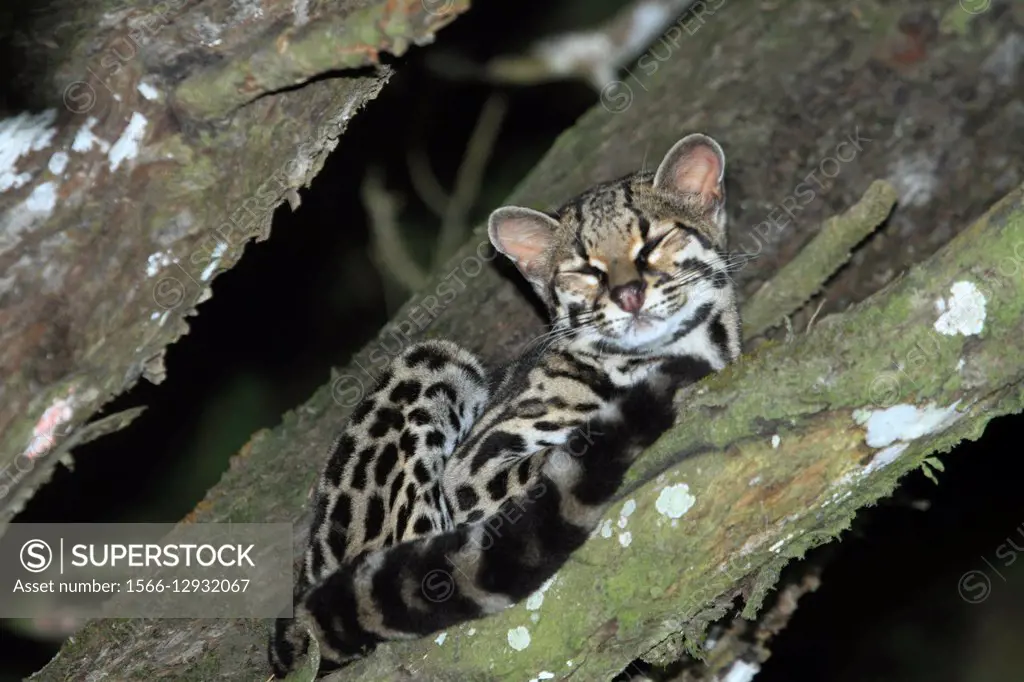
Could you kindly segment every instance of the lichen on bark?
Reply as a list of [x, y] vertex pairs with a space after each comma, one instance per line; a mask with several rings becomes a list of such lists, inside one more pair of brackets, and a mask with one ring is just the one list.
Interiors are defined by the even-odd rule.
[[[926, 455], [980, 434], [989, 418], [1021, 409], [1022, 278], [996, 276], [1008, 253], [1023, 253], [1020, 148], [1024, 140], [1011, 64], [999, 57], [1024, 34], [1022, 5], [994, 0], [989, 11], [959, 22], [926, 0], [873, 1], [846, 8], [821, 0], [765, 4], [740, 0], [725, 3], [683, 41], [658, 49], [663, 58], [625, 77], [632, 105], [615, 113], [598, 105], [563, 135], [509, 201], [549, 209], [589, 185], [635, 169], [686, 133], [701, 130], [722, 141], [726, 155], [732, 246], [755, 257], [735, 278], [748, 297], [802, 249], [825, 219], [852, 206], [875, 178], [888, 179], [900, 195], [897, 210], [821, 293], [826, 303], [810, 333], [770, 344], [686, 394], [680, 405], [680, 423], [639, 461], [610, 516], [610, 538], [599, 533], [557, 577], [536, 612], [523, 605], [435, 640], [386, 646], [338, 679], [401, 679], [409, 673], [431, 680], [479, 680], [570, 673], [571, 658], [576, 679], [599, 679], [702, 617], [726, 595], [744, 592], [755, 606], [785, 560], [837, 535], [857, 509], [885, 494]], [[277, 428], [257, 433], [190, 519], [201, 522], [293, 520], [300, 516], [327, 444], [351, 407], [350, 388], [367, 384], [381, 367], [369, 359], [384, 346], [375, 341]], [[90, 672], [122, 679], [266, 679], [261, 622], [229, 620], [91, 623], [37, 679], [78, 679]], [[494, 362], [514, 354], [541, 326], [533, 307], [494, 268], [466, 269], [483, 239], [480, 233], [381, 332], [388, 341], [416, 337], [425, 297], [458, 280], [457, 294], [424, 333], [455, 337]], [[968, 279], [984, 292], [987, 316], [982, 334], [948, 337], [934, 328], [939, 296], [949, 305], [951, 284]], [[912, 422], [945, 426], [875, 448], [865, 441], [893, 407]], [[1011, 196], [963, 236], [932, 257], [1004, 193]], [[530, 646], [511, 649], [507, 633], [520, 628], [530, 632]], [[893, 363], [914, 368], [913, 381], [893, 380]], [[964, 412], [948, 425], [936, 414], [953, 406]], [[812, 310], [794, 315], [794, 328], [803, 330]], [[637, 505], [620, 529], [626, 500]], [[896, 277], [916, 261], [924, 263], [905, 277]], [[578, 604], [576, 594], [600, 595]], [[929, 352], [924, 368], [912, 359]]]
[[179, 87], [195, 93], [209, 106], [238, 98], [230, 83], [217, 79], [196, 91], [194, 85], [209, 64], [232, 64], [259, 49], [266, 34], [303, 21], [314, 27], [331, 17], [344, 17], [347, 35], [367, 49], [394, 50], [400, 44], [429, 42], [433, 32], [469, 5], [465, 0], [436, 8], [428, 3], [351, 0], [320, 8], [307, 17], [308, 4], [168, 0], [137, 7], [97, 0], [75, 5], [59, 0], [35, 28], [36, 48], [47, 57], [34, 60], [24, 82], [25, 98], [46, 108], [0, 121], [14, 141], [34, 130], [33, 142], [11, 161], [12, 186], [0, 191], [0, 451], [0, 531], [69, 453], [102, 406], [144, 378], [157, 384], [164, 379], [163, 351], [188, 331], [186, 320], [211, 293], [212, 278], [236, 264], [249, 240], [267, 238], [274, 209], [310, 183], [354, 115], [379, 92], [392, 73], [389, 66], [343, 78], [322, 79], [299, 90], [248, 92], [249, 99], [264, 95], [246, 107], [223, 106], [199, 120], [170, 106]]
[[[980, 335], [945, 336], [935, 330], [935, 300], [948, 294], [948, 285], [1015, 264], [1005, 254], [1024, 253], [1024, 188], [1019, 188], [963, 234], [891, 286], [850, 310], [819, 322], [812, 331], [789, 342], [767, 345], [731, 368], [684, 392], [676, 426], [641, 457], [599, 531], [555, 578], [537, 610], [522, 603], [482, 623], [470, 623], [449, 632], [442, 646], [430, 641], [390, 646], [329, 680], [402, 679], [397, 669], [416, 670], [428, 679], [447, 680], [478, 672], [482, 679], [517, 679], [562, 664], [557, 672], [596, 680], [609, 678], [724, 595], [738, 588], [752, 598], [744, 615], [753, 616], [784, 562], [838, 536], [858, 510], [889, 494], [902, 474], [915, 469], [930, 453], [947, 451], [964, 437], [977, 437], [992, 418], [1022, 409], [1024, 365], [1024, 277], [1004, 278], [986, 285], [986, 325]], [[876, 380], [891, 370], [890, 356], [906, 357], [921, 347], [936, 348], [930, 367], [902, 394], [877, 394]], [[877, 444], [872, 435], [893, 411], [901, 411], [892, 443]], [[530, 644], [522, 651], [508, 645], [508, 632], [525, 627]], [[596, 593], [600, 598], [580, 601], [578, 595]], [[945, 420], [931, 417], [945, 410]]]

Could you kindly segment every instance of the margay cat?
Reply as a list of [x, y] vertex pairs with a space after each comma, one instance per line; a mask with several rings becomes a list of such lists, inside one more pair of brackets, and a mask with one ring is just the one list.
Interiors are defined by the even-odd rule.
[[489, 217], [489, 236], [494, 247], [513, 261], [549, 310], [553, 326], [542, 347], [522, 356], [490, 386], [480, 361], [451, 342], [424, 342], [406, 348], [355, 411], [334, 447], [315, 494], [315, 516], [296, 592], [296, 620], [278, 619], [268, 653], [276, 676], [284, 677], [309, 644], [307, 630], [319, 639], [322, 672], [366, 653], [381, 641], [417, 637], [499, 611], [528, 596], [556, 572], [594, 530], [636, 456], [672, 424], [674, 389], [722, 368], [740, 354], [740, 328], [725, 250], [724, 155], [714, 139], [690, 134], [671, 149], [655, 173], [641, 172], [592, 188], [552, 215], [517, 206], [500, 208]]

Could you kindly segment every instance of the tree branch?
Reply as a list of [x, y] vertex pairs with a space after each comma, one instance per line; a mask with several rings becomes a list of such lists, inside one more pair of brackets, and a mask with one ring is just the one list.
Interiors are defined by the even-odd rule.
[[[599, 91], [615, 81], [620, 71], [634, 61], [682, 15], [681, 25], [686, 25], [684, 12], [692, 5], [703, 6], [702, 0], [633, 0], [611, 18], [594, 28], [552, 35], [536, 42], [522, 55], [507, 55], [493, 59], [482, 67], [483, 77], [496, 83], [534, 84], [549, 81], [577, 78], [582, 79]], [[676, 41], [683, 31], [676, 28]]]
[[[593, 680], [609, 679], [633, 659], [703, 612], [709, 602], [739, 587], [749, 598], [744, 617], [753, 617], [786, 561], [838, 536], [860, 508], [888, 495], [901, 475], [916, 468], [930, 453], [947, 451], [964, 437], [976, 438], [992, 418], [1021, 410], [1024, 393], [1024, 279], [988, 275], [1006, 267], [1007, 254], [1024, 253], [1024, 188], [1019, 188], [925, 263], [849, 312], [821, 321], [810, 333], [788, 344], [771, 344], [681, 395], [677, 424], [635, 464], [608, 519], [554, 580], [536, 611], [522, 603], [488, 620], [455, 628], [438, 644], [430, 640], [381, 647], [374, 655], [326, 679], [338, 681], [399, 680], [408, 671], [429, 680], [472, 679], [475, 674], [527, 679], [543, 669]], [[936, 301], [947, 299], [954, 282], [970, 282], [981, 292], [985, 323], [980, 333], [946, 335], [938, 331]], [[879, 378], [891, 375], [892, 359], [912, 357], [923, 349], [930, 354], [929, 367], [910, 379], [918, 383], [880, 392]], [[521, 627], [530, 634], [528, 648], [512, 648], [507, 636]], [[966, 319], [977, 316], [963, 301], [949, 308]], [[595, 593], [601, 598], [581, 601], [578, 595]]]
[[217, 119], [260, 96], [295, 86], [327, 72], [379, 64], [379, 54], [386, 51], [400, 57], [412, 43], [420, 45], [432, 42], [433, 35], [469, 7], [469, 0], [392, 0], [363, 7], [340, 5], [329, 13], [303, 20], [297, 17], [291, 26], [275, 31], [252, 46], [251, 53], [191, 75], [176, 88], [173, 97], [174, 107], [185, 117], [197, 120]]
[[407, 249], [398, 225], [399, 201], [395, 195], [388, 192], [384, 186], [381, 168], [371, 167], [365, 173], [361, 190], [362, 198], [372, 233], [372, 247], [377, 256], [380, 266], [408, 291], [416, 291], [424, 285], [427, 279], [427, 275]]
[[[313, 179], [355, 113], [385, 85], [391, 70], [382, 66], [375, 75], [320, 80], [300, 90], [278, 92], [238, 107], [277, 86], [284, 62], [239, 92], [224, 81], [269, 59], [259, 36], [278, 35], [281, 26], [307, 21], [307, 34], [276, 58], [311, 68], [327, 67], [309, 56], [317, 38], [345, 55], [355, 40], [368, 49], [395, 50], [411, 41], [428, 42], [431, 32], [469, 6], [467, 0], [347, 1], [332, 4], [332, 18], [301, 18], [302, 3], [279, 3], [264, 7], [234, 0], [157, 3], [104, 16], [102, 2], [78, 3], [69, 10], [58, 0], [52, 12], [56, 26], [40, 25], [37, 50], [51, 50], [23, 75], [34, 97], [52, 108], [0, 120], [0, 139], [12, 144], [11, 168], [0, 173], [0, 442], [0, 532], [37, 489], [49, 479], [58, 460], [68, 462], [76, 437], [103, 405], [142, 379], [162, 382], [164, 349], [189, 330], [184, 320], [210, 295], [212, 278], [236, 263], [249, 239], [266, 239], [274, 209]], [[183, 110], [200, 118], [236, 111], [230, 118], [199, 130], [195, 121], [179, 119], [168, 103], [175, 91]], [[343, 20], [346, 31], [340, 41], [327, 28]], [[194, 73], [197, 64], [219, 63], [213, 70]]]
[[876, 181], [871, 185], [863, 198], [842, 215], [828, 219], [820, 231], [793, 260], [788, 263], [769, 281], [764, 283], [755, 296], [742, 309], [744, 332], [747, 342], [763, 333], [797, 310], [815, 295], [849, 258], [854, 247], [870, 235], [892, 211], [897, 199], [896, 190], [885, 181]]
[[443, 213], [437, 246], [434, 255], [434, 261], [439, 263], [450, 257], [465, 240], [471, 226], [468, 224], [469, 214], [477, 200], [486, 165], [490, 158], [494, 143], [498, 136], [507, 106], [504, 94], [492, 93], [485, 103], [469, 140], [460, 165], [456, 174], [452, 193]]
[[[680, 424], [637, 464], [623, 495], [638, 505], [620, 529], [618, 504], [608, 523], [559, 576], [536, 611], [519, 607], [433, 640], [384, 647], [344, 679], [399, 679], [413, 667], [421, 680], [529, 679], [547, 671], [579, 680], [601, 679], [714, 608], [717, 595], [745, 592], [753, 609], [787, 559], [837, 534], [857, 508], [883, 495], [926, 453], [979, 434], [988, 419], [1020, 408], [1022, 277], [997, 277], [1020, 258], [1022, 168], [1007, 161], [1007, 147], [1023, 139], [1013, 79], [1005, 80], [994, 57], [1024, 31], [1019, 15], [997, 0], [989, 12], [967, 17], [924, 0], [867, 1], [848, 11], [823, 0], [780, 0], [771, 11], [755, 0], [735, 0], [713, 16], [651, 74], [635, 72], [628, 106], [616, 114], [597, 106], [564, 135], [508, 202], [549, 209], [591, 185], [640, 167], [646, 154], [664, 150], [683, 133], [702, 130], [725, 144], [732, 246], [756, 257], [736, 278], [748, 298], [811, 240], [826, 217], [849, 209], [876, 177], [890, 181], [901, 197], [898, 210], [823, 291], [823, 315], [842, 311], [789, 344], [770, 344], [684, 397]], [[378, 359], [423, 333], [455, 338], [494, 363], [514, 355], [541, 327], [532, 305], [483, 261], [491, 257], [479, 232], [393, 319], [380, 336], [277, 428], [257, 433], [189, 520], [203, 522], [294, 520], [301, 513], [329, 442], [363, 390], [384, 367]], [[63, 680], [105, 673], [116, 679], [266, 679], [263, 622], [228, 620], [99, 622], [88, 625], [36, 679]], [[957, 316], [942, 318], [934, 303], [941, 296], [949, 313], [952, 283], [971, 279], [985, 296], [986, 317], [981, 334], [947, 336], [934, 328], [959, 329]], [[936, 252], [1000, 193], [1014, 193], [952, 245], [863, 305], [855, 306], [912, 264]], [[884, 445], [883, 409], [900, 406], [896, 415], [919, 417], [916, 439]], [[791, 204], [796, 196], [800, 213], [768, 241], [751, 228]], [[508, 630], [526, 627], [532, 643], [520, 652], [508, 646]], [[977, 118], [971, 97], [984, 97], [985, 120]], [[296, 523], [298, 544], [308, 519]]]

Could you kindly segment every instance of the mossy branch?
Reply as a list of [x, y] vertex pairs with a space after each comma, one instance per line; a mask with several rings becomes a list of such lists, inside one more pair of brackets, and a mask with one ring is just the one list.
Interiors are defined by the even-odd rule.
[[[635, 465], [617, 502], [594, 536], [558, 575], [544, 595], [489, 619], [460, 626], [443, 637], [387, 646], [327, 680], [477, 680], [533, 677], [545, 670], [589, 680], [606, 679], [632, 660], [703, 617], [710, 605], [738, 590], [750, 598], [746, 615], [751, 615], [787, 560], [839, 535], [859, 509], [890, 493], [899, 477], [918, 467], [927, 455], [947, 451], [962, 438], [976, 438], [992, 418], [1021, 409], [1024, 398], [1024, 278], [1005, 275], [1024, 248], [1024, 187], [1017, 189], [935, 255], [884, 290], [845, 313], [831, 316], [791, 343], [772, 343], [679, 396], [679, 421]], [[929, 364], [894, 385], [892, 358], [910, 358], [927, 351]], [[54, 663], [65, 670], [91, 651], [87, 632]], [[134, 623], [133, 647], [146, 647], [162, 624]], [[968, 301], [949, 296], [952, 284], [966, 281], [979, 295]], [[252, 622], [243, 637], [254, 649], [264, 630]], [[529, 633], [529, 647], [510, 646], [509, 633]], [[245, 518], [244, 500], [239, 500], [236, 518]], [[597, 594], [600, 598], [581, 600], [580, 594]]]
[[[1024, 248], [1024, 188], [1019, 188], [935, 255], [889, 287], [848, 312], [824, 319], [808, 334], [786, 344], [770, 344], [680, 396], [678, 425], [657, 442], [632, 469], [619, 499], [596, 534], [557, 576], [537, 609], [520, 604], [492, 618], [453, 629], [439, 644], [431, 640], [382, 647], [375, 655], [327, 679], [339, 682], [404, 679], [409, 672], [429, 680], [528, 679], [545, 670], [589, 680], [606, 679], [701, 613], [714, 600], [739, 588], [753, 599], [745, 615], [752, 616], [785, 562], [840, 534], [858, 510], [889, 494], [900, 476], [920, 466], [925, 456], [948, 450], [965, 437], [976, 438], [993, 417], [1021, 410], [1024, 393], [1024, 279], [990, 275], [1008, 268], [1007, 255]], [[947, 300], [955, 282], [970, 282], [983, 298], [947, 303], [947, 311], [971, 320], [979, 312], [964, 305], [983, 305], [985, 323], [978, 333], [943, 334], [935, 301]], [[890, 381], [892, 358], [912, 357], [925, 348], [929, 354], [929, 365], [894, 388]], [[510, 645], [509, 634], [527, 630], [530, 644], [520, 651]], [[581, 594], [597, 594], [600, 598], [580, 600]]]
[[[529, 47], [525, 54], [499, 56], [478, 68], [480, 78], [493, 82], [524, 85], [577, 78], [585, 81], [600, 92], [614, 83], [622, 70], [643, 54], [649, 45], [665, 33], [675, 44], [700, 24], [699, 14], [708, 14], [708, 8], [698, 1], [697, 21], [686, 12], [696, 0], [635, 0], [628, 3], [611, 17], [597, 26], [570, 31], [545, 37]], [[478, 69], [466, 68], [471, 74]]]
[[[295, 207], [299, 191], [316, 175], [353, 116], [380, 91], [392, 72], [388, 67], [269, 93], [257, 78], [243, 94], [253, 100], [216, 125], [196, 126], [176, 115], [170, 104], [178, 84], [187, 110], [190, 93], [198, 98], [199, 118], [249, 102], [201, 66], [217, 63], [222, 68], [260, 53], [263, 38], [296, 23], [319, 26], [325, 16], [303, 17], [311, 3], [256, 3], [235, 1], [129, 3], [113, 12], [111, 2], [55, 0], [41, 16], [19, 28], [25, 35], [11, 37], [8, 26], [0, 26], [4, 38], [32, 46], [20, 75], [26, 109], [0, 120], [4, 131], [18, 130], [34, 143], [9, 158], [19, 183], [0, 195], [0, 532], [39, 488], [95, 428], [98, 412], [142, 379], [159, 384], [166, 375], [163, 358], [166, 347], [188, 332], [187, 318], [212, 295], [211, 280], [237, 263], [250, 239], [266, 240], [275, 208], [285, 199]], [[339, 0], [325, 4], [333, 17], [344, 17], [346, 34], [333, 45], [343, 50], [360, 41], [368, 49], [397, 50], [402, 40], [422, 43], [469, 3], [452, 0]], [[107, 429], [127, 426], [130, 414], [104, 422]]]
[[380, 64], [379, 53], [386, 52], [400, 56], [413, 44], [425, 44], [433, 41], [433, 34], [469, 7], [469, 0], [395, 0], [354, 10], [336, 11], [281, 29], [251, 47], [250, 52], [189, 76], [174, 91], [173, 104], [180, 114], [195, 121], [220, 118], [263, 95], [298, 85], [328, 72]]
[[[619, 527], [620, 504], [595, 538], [564, 570], [535, 611], [522, 606], [435, 640], [385, 647], [350, 673], [372, 680], [402, 678], [480, 680], [511, 676], [529, 680], [544, 671], [578, 680], [605, 679], [657, 643], [685, 631], [690, 642], [737, 590], [751, 595], [750, 606], [772, 589], [774, 572], [790, 557], [837, 534], [857, 508], [887, 493], [898, 475], [918, 465], [925, 451], [946, 448], [960, 437], [977, 437], [989, 418], [1021, 408], [1021, 275], [1021, 193], [1017, 191], [961, 239], [866, 303], [822, 321], [790, 344], [767, 344], [736, 367], [681, 398], [681, 423], [637, 464], [624, 494], [638, 505]], [[856, 259], [826, 286], [826, 314], [868, 297], [887, 278], [929, 254], [964, 226], [948, 216], [977, 216], [996, 190], [1019, 182], [1019, 168], [1005, 165], [1005, 131], [1020, 125], [1012, 83], [990, 77], [993, 56], [1020, 30], [1019, 17], [995, 0], [992, 11], [970, 16], [971, 30], [939, 30], [922, 50], [908, 48], [906, 27], [926, 17], [963, 11], [920, 0], [867, 0], [848, 13], [823, 0], [738, 1], [726, 4], [653, 68], [632, 70], [626, 107], [596, 107], [563, 136], [508, 201], [548, 209], [589, 186], [636, 169], [688, 131], [702, 130], [724, 142], [735, 192], [729, 208], [732, 226], [751, 225], [811, 173], [825, 167], [830, 182], [817, 184], [787, 240], [769, 245], [737, 278], [743, 291], [755, 290], [807, 243], [826, 216], [854, 205], [873, 178], [889, 177], [903, 194], [914, 191], [880, 230], [917, 248], [882, 250], [870, 239], [871, 258]], [[354, 360], [275, 428], [257, 433], [191, 516], [191, 522], [293, 521], [307, 505], [307, 494], [339, 424], [397, 346], [423, 335], [453, 337], [495, 362], [508, 358], [538, 334], [540, 322], [531, 304], [489, 266], [482, 233], [451, 259]], [[267, 680], [264, 622], [226, 619], [110, 621], [91, 623], [35, 679], [66, 680], [106, 674], [110, 679]], [[949, 284], [971, 277], [985, 294], [986, 318], [980, 334], [947, 336], [934, 328], [937, 297], [949, 302]], [[957, 421], [940, 433], [922, 429], [919, 439], [876, 448], [865, 441], [883, 407], [936, 426], [956, 399]], [[932, 81], [911, 74], [945, 74], [947, 92], [960, 92], [985, 79], [985, 125], [965, 130], [964, 100], [937, 96]], [[330, 80], [256, 101], [236, 114], [263, 114], [284, 100], [304, 101], [292, 118], [310, 109], [300, 94], [326, 90]], [[899, 170], [954, 154], [964, 163], [930, 165], [931, 196]], [[857, 129], [856, 157], [837, 169], [820, 165]], [[526, 627], [532, 643], [520, 652], [508, 647], [508, 629]]]
[[745, 335], [748, 340], [760, 335], [797, 310], [815, 295], [849, 258], [854, 247], [870, 235], [890, 213], [897, 200], [896, 190], [887, 182], [878, 179], [871, 185], [862, 199], [842, 215], [827, 219], [821, 230], [803, 250], [770, 280], [764, 283], [758, 293], [741, 309]]

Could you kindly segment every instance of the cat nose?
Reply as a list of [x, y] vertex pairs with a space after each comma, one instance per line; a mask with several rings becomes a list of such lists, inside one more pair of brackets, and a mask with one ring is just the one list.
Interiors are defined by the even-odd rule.
[[640, 281], [635, 281], [619, 286], [611, 290], [610, 297], [620, 308], [626, 312], [636, 314], [641, 308], [645, 300], [644, 291], [644, 283]]

